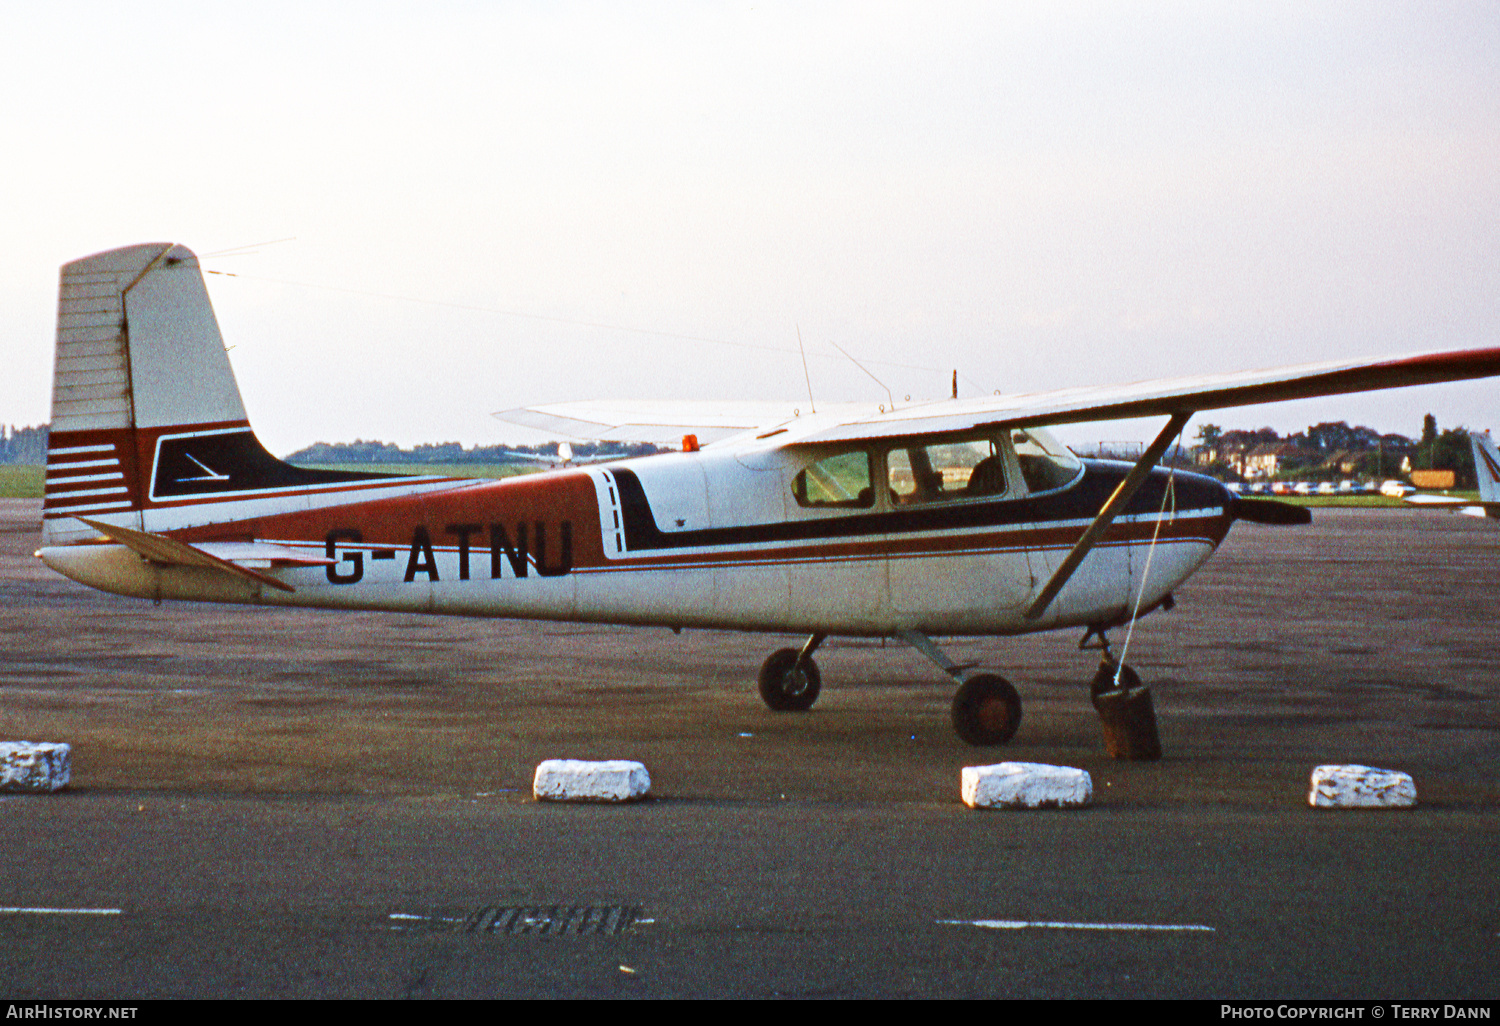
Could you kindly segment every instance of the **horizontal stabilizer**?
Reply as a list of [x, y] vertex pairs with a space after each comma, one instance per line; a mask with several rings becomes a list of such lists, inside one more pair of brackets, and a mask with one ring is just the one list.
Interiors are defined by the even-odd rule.
[[[310, 560], [293, 550], [278, 546], [255, 543], [205, 543], [203, 548], [160, 535], [135, 530], [80, 517], [81, 521], [110, 539], [129, 548], [150, 562], [165, 565], [193, 566], [227, 573], [289, 593], [296, 591], [292, 586], [233, 560], [237, 558], [250, 562], [263, 562], [268, 567], [276, 564], [276, 556], [271, 550], [287, 554], [289, 560], [280, 565], [326, 562], [320, 559]], [[208, 550], [210, 546], [228, 554], [227, 558]]]
[[338, 562], [322, 555], [313, 555], [285, 546], [261, 542], [199, 542], [191, 547], [220, 559], [232, 562], [241, 567], [260, 568], [299, 566], [327, 566]]

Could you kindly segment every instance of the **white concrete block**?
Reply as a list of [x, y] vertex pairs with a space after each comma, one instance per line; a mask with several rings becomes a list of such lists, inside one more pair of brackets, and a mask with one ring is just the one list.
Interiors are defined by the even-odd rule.
[[66, 786], [70, 782], [71, 768], [71, 749], [67, 743], [13, 741], [0, 743], [0, 792], [54, 792]]
[[1080, 769], [1042, 764], [1007, 762], [988, 766], [965, 767], [961, 774], [961, 793], [963, 802], [971, 808], [1041, 808], [1046, 807], [1069, 808], [1089, 806], [1092, 801], [1092, 779], [1088, 772]]
[[1416, 790], [1412, 777], [1404, 772], [1380, 769], [1359, 765], [1321, 765], [1312, 771], [1309, 804], [1314, 807], [1361, 808], [1406, 808], [1416, 805]]
[[565, 760], [547, 760], [537, 766], [534, 778], [533, 790], [536, 800], [594, 802], [624, 802], [644, 798], [650, 790], [650, 777], [644, 765], [638, 762], [623, 760], [597, 761]]

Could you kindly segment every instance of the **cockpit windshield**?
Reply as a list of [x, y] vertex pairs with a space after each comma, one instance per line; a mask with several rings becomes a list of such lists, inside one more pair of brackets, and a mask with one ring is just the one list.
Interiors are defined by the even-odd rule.
[[1029, 491], [1033, 493], [1049, 491], [1064, 487], [1075, 479], [1082, 470], [1082, 463], [1071, 451], [1043, 428], [1030, 427], [1013, 431], [1012, 436], [1021, 474]]

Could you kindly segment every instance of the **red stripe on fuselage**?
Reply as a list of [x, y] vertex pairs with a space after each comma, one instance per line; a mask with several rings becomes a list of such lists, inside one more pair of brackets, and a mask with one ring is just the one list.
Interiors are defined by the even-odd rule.
[[570, 524], [574, 565], [598, 565], [604, 562], [594, 486], [586, 473], [573, 471], [541, 475], [528, 475], [459, 489], [354, 503], [191, 529], [173, 535], [188, 541], [274, 538], [288, 542], [323, 545], [332, 532], [359, 532], [360, 545], [404, 549], [411, 544], [417, 527], [425, 528], [435, 549], [454, 550], [459, 527], [473, 526], [472, 543], [475, 551], [488, 551], [489, 525], [497, 524], [513, 535], [517, 524], [545, 524], [556, 546], [562, 523]]
[[[711, 549], [656, 550], [606, 559], [596, 491], [587, 472], [566, 471], [479, 484], [456, 491], [412, 495], [283, 514], [173, 533], [187, 541], [274, 539], [281, 543], [322, 547], [336, 534], [340, 547], [397, 549], [404, 559], [422, 529], [435, 552], [456, 552], [461, 538], [467, 536], [475, 579], [489, 576], [491, 525], [499, 525], [511, 543], [517, 542], [517, 527], [524, 524], [534, 540], [538, 524], [547, 535], [555, 561], [564, 523], [571, 532], [571, 568], [576, 571], [610, 572], [904, 558], [926, 558], [965, 553], [991, 554], [1042, 549], [1066, 551], [1082, 536], [1086, 523], [958, 530], [920, 535], [892, 535], [776, 545], [761, 543]], [[1103, 545], [1140, 544], [1157, 537], [1162, 542], [1198, 541], [1217, 548], [1229, 529], [1231, 517], [1222, 512], [1212, 516], [1178, 517], [1158, 524], [1154, 519], [1114, 523]]]

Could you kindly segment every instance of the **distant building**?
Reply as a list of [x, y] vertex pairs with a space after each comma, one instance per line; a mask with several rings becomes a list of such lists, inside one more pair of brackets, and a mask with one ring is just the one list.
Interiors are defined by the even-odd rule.
[[1296, 446], [1283, 443], [1273, 443], [1258, 445], [1243, 456], [1243, 469], [1238, 472], [1245, 478], [1264, 477], [1276, 477], [1287, 469], [1289, 464], [1299, 464], [1305, 462], [1311, 454]]
[[1453, 489], [1456, 484], [1456, 473], [1452, 470], [1412, 470], [1410, 474], [1410, 480], [1413, 485], [1419, 488], [1432, 489]]

